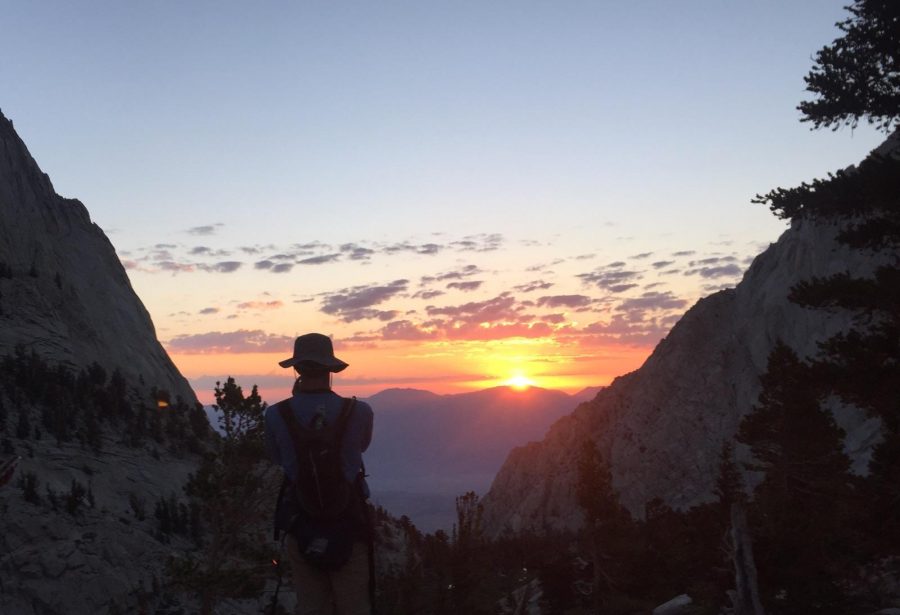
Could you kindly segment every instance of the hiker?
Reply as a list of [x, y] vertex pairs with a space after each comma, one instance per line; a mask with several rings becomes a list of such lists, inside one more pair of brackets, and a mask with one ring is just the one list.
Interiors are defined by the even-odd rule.
[[330, 337], [317, 333], [310, 333], [296, 338], [292, 357], [279, 363], [283, 368], [293, 367], [298, 375], [291, 397], [267, 408], [265, 419], [266, 443], [271, 458], [284, 469], [285, 477], [276, 509], [275, 534], [286, 533], [284, 541], [293, 573], [297, 596], [297, 615], [370, 615], [373, 611], [374, 579], [372, 537], [366, 501], [369, 495], [362, 458], [372, 438], [373, 411], [365, 402], [340, 397], [331, 390], [331, 375], [345, 369], [349, 365], [335, 357]]

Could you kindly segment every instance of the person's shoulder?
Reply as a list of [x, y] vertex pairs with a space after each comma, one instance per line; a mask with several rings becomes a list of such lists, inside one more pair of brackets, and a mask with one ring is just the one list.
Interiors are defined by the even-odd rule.
[[265, 417], [267, 420], [271, 417], [275, 415], [279, 412], [278, 408], [284, 403], [288, 403], [291, 399], [289, 398], [280, 401], [274, 404], [268, 405], [265, 411]]
[[356, 411], [365, 414], [372, 415], [373, 413], [372, 407], [365, 401], [357, 398], [356, 403]]

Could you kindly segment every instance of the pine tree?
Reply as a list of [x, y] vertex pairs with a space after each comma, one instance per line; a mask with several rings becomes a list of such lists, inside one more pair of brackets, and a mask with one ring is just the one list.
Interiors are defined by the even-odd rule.
[[482, 525], [483, 507], [476, 492], [470, 492], [456, 498], [457, 523], [454, 524], [450, 565], [450, 575], [453, 587], [451, 594], [452, 603], [456, 612], [477, 614], [491, 612], [484, 609], [491, 602], [485, 600], [484, 584], [485, 576], [490, 573], [486, 559], [486, 543]]
[[612, 478], [609, 466], [591, 439], [583, 441], [578, 459], [576, 493], [577, 502], [584, 515], [584, 534], [590, 552], [593, 565], [595, 608], [602, 609], [604, 596], [616, 590], [620, 583], [625, 562], [631, 555], [631, 537], [633, 533], [633, 523], [629, 513], [619, 502], [617, 494], [612, 485]]
[[268, 530], [277, 487], [275, 467], [266, 460], [264, 440], [264, 415], [266, 408], [255, 386], [247, 397], [230, 376], [224, 384], [217, 383], [214, 390], [216, 405], [227, 421], [226, 434], [219, 445], [205, 455], [200, 467], [190, 478], [184, 490], [191, 499], [191, 507], [170, 511], [170, 517], [177, 515], [177, 524], [196, 535], [199, 530], [199, 519], [203, 518], [205, 529], [203, 549], [197, 554], [188, 554], [172, 563], [172, 576], [179, 585], [200, 594], [203, 615], [212, 613], [215, 605], [222, 597], [251, 595], [259, 591], [269, 569], [273, 555], [259, 539], [260, 533]]
[[778, 613], [816, 612], [831, 613], [847, 607], [840, 588], [843, 580], [852, 574], [853, 555], [858, 541], [854, 531], [857, 491], [856, 484], [849, 472], [850, 463], [843, 451], [844, 432], [837, 426], [831, 414], [819, 406], [824, 385], [816, 379], [813, 368], [802, 362], [790, 348], [779, 342], [770, 354], [767, 372], [761, 378], [763, 389], [755, 408], [741, 423], [737, 441], [750, 446], [755, 462], [749, 468], [765, 474], [754, 492], [750, 508], [750, 520], [763, 600], [769, 610]]
[[[844, 311], [853, 317], [853, 327], [824, 342], [811, 367], [826, 388], [823, 394], [833, 395], [882, 421], [882, 439], [875, 449], [864, 485], [867, 517], [863, 524], [873, 556], [895, 555], [900, 549], [900, 523], [884, 523], [883, 519], [894, 519], [900, 502], [900, 404], [895, 400], [900, 399], [900, 206], [900, 147], [869, 157], [857, 166], [791, 189], [778, 188], [754, 200], [768, 205], [778, 217], [794, 220], [810, 219], [835, 224], [840, 228], [839, 241], [882, 263], [873, 274], [863, 278], [842, 274], [808, 280], [794, 287], [790, 299], [811, 310]], [[802, 103], [799, 108], [814, 127], [856, 126], [861, 118], [888, 132], [900, 125], [900, 4], [892, 0], [857, 0], [847, 8], [852, 16], [838, 25], [845, 35], [816, 54], [816, 65], [806, 79], [809, 90], [819, 98]]]
[[817, 96], [813, 100], [801, 102], [798, 108], [804, 115], [801, 121], [810, 121], [816, 129], [822, 126], [836, 128], [846, 125], [856, 127], [861, 118], [886, 131], [897, 125], [900, 114], [900, 4], [894, 0], [855, 0], [847, 9], [852, 16], [836, 24], [844, 34], [830, 45], [823, 47], [815, 56], [816, 64], [805, 78], [807, 90]]

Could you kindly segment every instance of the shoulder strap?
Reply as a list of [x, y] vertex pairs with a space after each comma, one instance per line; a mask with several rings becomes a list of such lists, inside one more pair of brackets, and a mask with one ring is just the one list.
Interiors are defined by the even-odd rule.
[[[299, 452], [299, 445], [304, 439], [302, 430], [291, 408], [289, 400], [284, 400], [278, 404], [278, 411], [286, 425], [297, 450]], [[340, 444], [343, 439], [349, 419], [356, 404], [356, 397], [343, 398], [341, 411], [335, 424], [336, 432], [336, 442]]]
[[289, 400], [284, 400], [278, 404], [278, 411], [287, 427], [295, 448], [295, 454], [299, 455], [299, 446], [303, 439], [300, 426], [290, 406]]
[[355, 396], [350, 398], [343, 398], [341, 411], [336, 423], [336, 442], [342, 446], [345, 431], [351, 415], [356, 405], [357, 398]]

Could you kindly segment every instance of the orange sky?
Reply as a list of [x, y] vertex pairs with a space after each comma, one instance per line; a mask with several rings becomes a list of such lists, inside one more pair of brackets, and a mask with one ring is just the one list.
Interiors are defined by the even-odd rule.
[[[505, 384], [517, 376], [527, 378], [533, 385], [574, 393], [587, 386], [606, 385], [615, 377], [637, 368], [646, 359], [649, 349], [643, 346], [611, 345], [587, 356], [577, 345], [566, 347], [549, 339], [535, 341], [513, 340], [486, 343], [478, 342], [400, 344], [376, 347], [336, 342], [336, 355], [351, 364], [346, 370], [334, 376], [334, 389], [345, 395], [368, 396], [390, 387], [405, 387], [425, 389], [438, 393], [456, 393]], [[281, 353], [203, 354], [170, 354], [179, 368], [190, 379], [202, 403], [211, 403], [213, 382], [231, 374], [246, 390], [256, 383], [264, 400], [272, 403], [287, 396], [293, 383], [293, 370], [280, 368], [276, 362], [291, 355], [291, 348]]]

